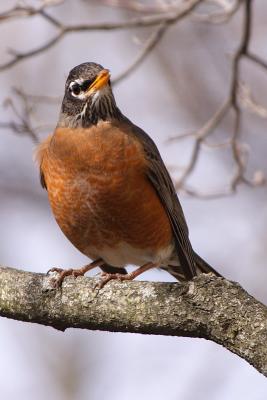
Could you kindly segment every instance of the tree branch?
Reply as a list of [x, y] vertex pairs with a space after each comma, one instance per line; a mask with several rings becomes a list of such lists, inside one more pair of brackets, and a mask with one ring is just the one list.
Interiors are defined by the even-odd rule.
[[185, 284], [150, 282], [110, 282], [100, 291], [94, 290], [95, 279], [80, 277], [75, 280], [71, 277], [65, 280], [61, 289], [52, 290], [51, 277], [43, 274], [32, 273], [9, 268], [0, 267], [0, 315], [8, 318], [47, 325], [63, 331], [70, 327], [97, 330], [206, 338], [220, 344], [247, 361], [267, 377], [267, 308], [251, 296], [236, 283], [210, 275], [202, 275]]

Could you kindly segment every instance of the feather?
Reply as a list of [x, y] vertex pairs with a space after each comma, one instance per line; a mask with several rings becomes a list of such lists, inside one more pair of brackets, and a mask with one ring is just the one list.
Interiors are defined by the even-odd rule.
[[136, 126], [127, 120], [132, 126], [132, 131], [142, 143], [148, 163], [148, 167], [147, 176], [157, 193], [168, 215], [172, 228], [174, 236], [176, 249], [181, 265], [184, 274], [187, 279], [191, 279], [197, 275], [194, 253], [188, 235], [188, 229], [182, 209], [173, 184], [171, 178], [156, 146], [152, 139], [140, 128]]
[[42, 143], [38, 145], [35, 151], [34, 158], [38, 165], [39, 165], [40, 177], [40, 183], [42, 187], [42, 188], [47, 189], [46, 183], [45, 180], [45, 176], [42, 167], [43, 159], [46, 153], [47, 152], [51, 141], [52, 135], [49, 135]]

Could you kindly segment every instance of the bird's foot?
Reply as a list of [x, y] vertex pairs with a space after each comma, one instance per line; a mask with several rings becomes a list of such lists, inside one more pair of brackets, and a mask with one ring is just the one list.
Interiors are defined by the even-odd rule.
[[95, 286], [100, 289], [104, 287], [110, 280], [120, 280], [118, 281], [132, 280], [144, 272], [150, 269], [155, 267], [159, 267], [159, 265], [155, 263], [149, 262], [139, 267], [135, 270], [130, 273], [126, 274], [116, 273], [109, 273], [103, 272], [97, 285]]
[[101, 266], [104, 262], [100, 259], [93, 262], [78, 269], [74, 269], [72, 268], [68, 269], [64, 269], [55, 267], [48, 270], [47, 274], [56, 272], [58, 274], [55, 278], [54, 275], [51, 279], [52, 282], [54, 287], [57, 288], [61, 287], [62, 283], [66, 276], [72, 276], [75, 278], [79, 276], [83, 276], [86, 272], [98, 266]]
[[98, 289], [102, 289], [110, 280], [117, 280], [122, 281], [129, 280], [133, 280], [135, 276], [134, 275], [133, 273], [124, 274], [116, 273], [110, 273], [102, 272], [100, 276], [100, 278], [96, 286]]
[[52, 268], [48, 271], [48, 275], [51, 272], [56, 272], [58, 276], [54, 277], [53, 275], [52, 279], [53, 285], [56, 288], [62, 287], [61, 286], [66, 276], [72, 276], [75, 278], [79, 276], [83, 276], [86, 271], [82, 271], [84, 267], [79, 269], [75, 269], [69, 268], [71, 269], [64, 269], [58, 268], [54, 267], [56, 268]]

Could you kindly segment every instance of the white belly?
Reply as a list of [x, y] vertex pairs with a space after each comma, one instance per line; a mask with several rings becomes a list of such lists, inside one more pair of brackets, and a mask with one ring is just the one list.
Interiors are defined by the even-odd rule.
[[123, 267], [130, 264], [133, 265], [141, 266], [149, 262], [152, 262], [159, 265], [167, 265], [171, 259], [173, 254], [174, 246], [175, 245], [171, 244], [165, 248], [160, 249], [156, 252], [153, 252], [146, 249], [137, 249], [124, 242], [120, 242], [116, 247], [103, 247], [100, 249], [93, 248], [92, 246], [88, 246], [88, 247], [84, 252], [87, 256], [94, 259], [99, 258], [103, 259], [106, 263], [115, 267]]

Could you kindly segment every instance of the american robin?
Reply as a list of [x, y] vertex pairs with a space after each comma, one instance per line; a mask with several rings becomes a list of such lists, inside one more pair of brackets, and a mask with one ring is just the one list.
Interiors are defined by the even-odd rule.
[[[40, 167], [40, 178], [42, 186], [47, 189], [50, 204], [55, 217], [62, 231], [75, 247], [94, 261], [85, 267], [75, 270], [51, 269], [59, 272], [58, 287], [66, 275], [78, 276], [97, 266], [103, 270], [101, 286], [112, 279], [129, 280], [154, 267], [159, 267], [167, 271], [180, 281], [191, 279], [200, 272], [212, 272], [221, 276], [211, 267], [193, 250], [189, 239], [186, 221], [172, 181], [158, 150], [152, 139], [140, 128], [123, 115], [116, 104], [110, 82], [110, 72], [99, 64], [88, 62], [77, 66], [70, 71], [65, 87], [65, 93], [57, 126], [53, 135], [47, 138], [38, 148], [37, 157]], [[129, 264], [139, 267], [130, 273], [123, 268]]]

